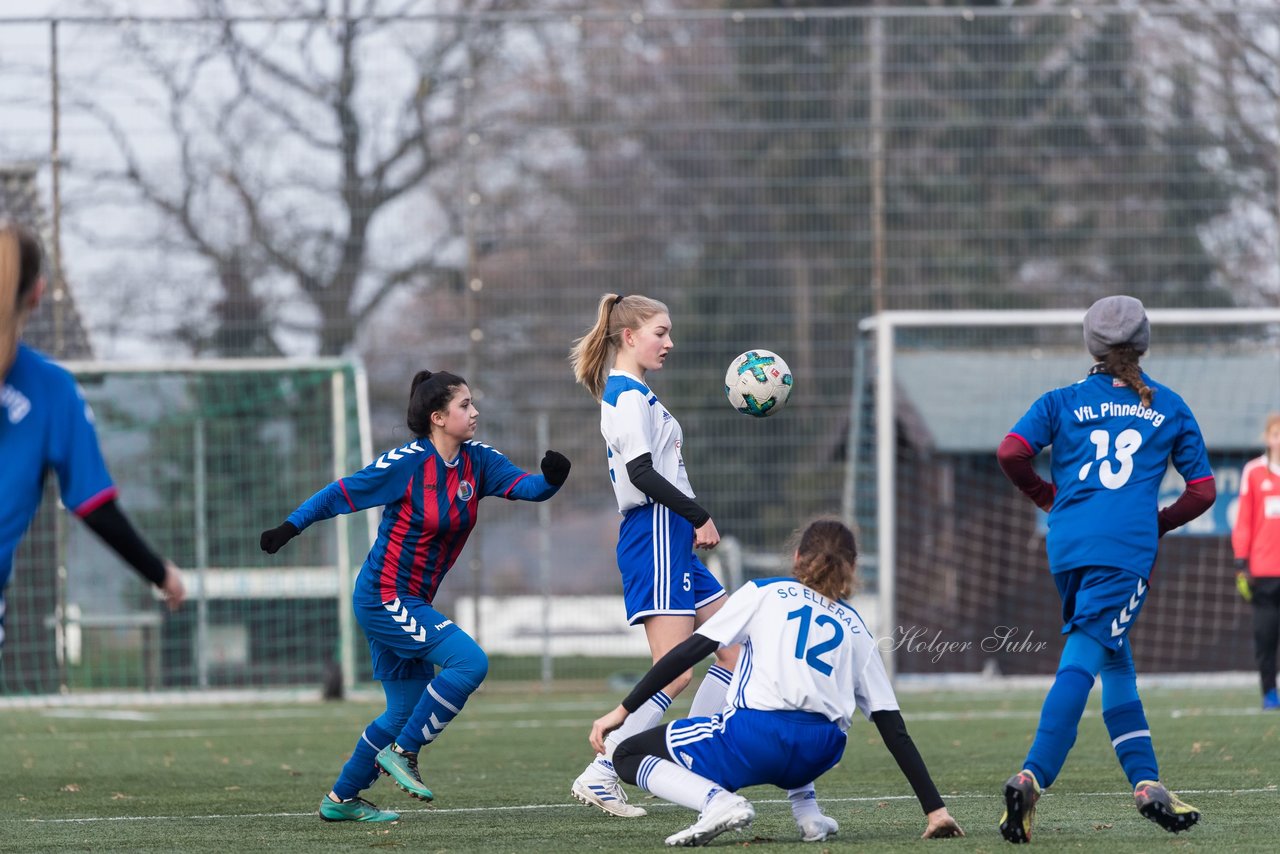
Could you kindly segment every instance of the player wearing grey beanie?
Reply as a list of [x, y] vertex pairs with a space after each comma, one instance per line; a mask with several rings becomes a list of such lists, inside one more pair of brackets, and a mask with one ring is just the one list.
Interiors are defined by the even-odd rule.
[[1128, 344], [1138, 355], [1147, 352], [1150, 340], [1150, 324], [1141, 301], [1130, 296], [1116, 295], [1103, 298], [1095, 302], [1086, 313], [1083, 323], [1084, 340], [1089, 351], [1096, 359], [1102, 359], [1114, 347]]

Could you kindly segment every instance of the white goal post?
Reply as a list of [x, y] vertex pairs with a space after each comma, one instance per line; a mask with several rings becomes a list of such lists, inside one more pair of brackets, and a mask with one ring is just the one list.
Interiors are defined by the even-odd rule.
[[[144, 657], [148, 690], [173, 684], [198, 690], [271, 683], [304, 664], [291, 633], [297, 625], [322, 614], [328, 628], [311, 643], [338, 664], [346, 688], [357, 682], [356, 633], [349, 597], [360, 554], [376, 534], [377, 513], [365, 513], [363, 521], [340, 515], [324, 536], [276, 562], [264, 562], [256, 547], [258, 530], [307, 496], [301, 492], [326, 478], [342, 478], [372, 457], [368, 386], [363, 366], [345, 358], [211, 359], [129, 363], [70, 361], [61, 363], [79, 380], [94, 411], [107, 463], [127, 502], [137, 506], [139, 529], [160, 551], [176, 560], [184, 571], [189, 601], [161, 634], [159, 615], [138, 610], [134, 585], [122, 587], [122, 596], [98, 593], [127, 575], [99, 567], [116, 560], [74, 526], [57, 523], [56, 542], [38, 557], [59, 561], [56, 590], [38, 592], [37, 601], [51, 609], [45, 624], [53, 634], [51, 656], [15, 656], [11, 666], [29, 692], [67, 693], [83, 686], [114, 688], [113, 673], [133, 666], [126, 653]], [[138, 626], [144, 637], [120, 653], [110, 649], [111, 637]], [[268, 644], [271, 666], [249, 667]], [[104, 609], [98, 602], [118, 599], [123, 603]], [[264, 627], [277, 631], [264, 639]]]

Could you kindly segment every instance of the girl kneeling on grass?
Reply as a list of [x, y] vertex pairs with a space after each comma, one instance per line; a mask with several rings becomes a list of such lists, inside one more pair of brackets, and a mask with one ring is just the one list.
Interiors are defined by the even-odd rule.
[[633, 735], [616, 747], [612, 761], [621, 779], [700, 813], [695, 824], [665, 839], [669, 846], [700, 846], [724, 831], [746, 827], [755, 817], [754, 807], [736, 792], [743, 787], [768, 783], [788, 790], [805, 785], [834, 766], [844, 754], [847, 727], [858, 710], [874, 723], [927, 814], [926, 839], [965, 835], [948, 812], [906, 728], [872, 634], [847, 600], [855, 583], [856, 543], [852, 531], [839, 521], [822, 519], [808, 525], [798, 539], [792, 576], [751, 581], [732, 595], [720, 610], [652, 667], [622, 704], [593, 723], [589, 742], [602, 752], [605, 737], [671, 679], [720, 647], [741, 643], [742, 653], [728, 690], [730, 705], [719, 715], [683, 719]]

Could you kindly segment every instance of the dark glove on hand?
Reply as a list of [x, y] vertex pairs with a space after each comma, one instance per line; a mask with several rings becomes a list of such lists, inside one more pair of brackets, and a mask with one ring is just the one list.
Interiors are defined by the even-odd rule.
[[540, 465], [543, 476], [550, 485], [558, 487], [564, 484], [570, 472], [571, 464], [568, 458], [553, 450], [547, 450], [542, 459]]
[[290, 540], [300, 533], [299, 528], [287, 521], [276, 528], [262, 532], [260, 539], [260, 546], [262, 550], [270, 554], [274, 554]]

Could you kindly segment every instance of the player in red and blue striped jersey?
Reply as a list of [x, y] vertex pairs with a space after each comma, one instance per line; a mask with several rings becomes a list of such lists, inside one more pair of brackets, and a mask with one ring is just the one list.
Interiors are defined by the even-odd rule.
[[[1043, 788], [1052, 784], [1065, 762], [1095, 679], [1101, 674], [1103, 718], [1141, 814], [1174, 833], [1196, 824], [1200, 813], [1161, 785], [1150, 730], [1137, 689], [1128, 635], [1147, 598], [1159, 537], [1199, 516], [1213, 504], [1216, 492], [1203, 437], [1190, 408], [1180, 396], [1142, 372], [1137, 362], [1149, 346], [1150, 325], [1140, 300], [1114, 295], [1095, 302], [1084, 317], [1086, 347], [1098, 361], [1082, 381], [1043, 394], [1005, 437], [996, 456], [1009, 479], [1049, 515], [1047, 542], [1049, 566], [1063, 603], [1065, 643], [1055, 680], [1045, 700], [1034, 741], [1020, 772], [1007, 780], [1000, 831], [1006, 840], [1017, 843], [1029, 841], [1035, 804]], [[1184, 493], [1169, 507], [1158, 508], [1158, 489], [1170, 462], [1187, 483]], [[1051, 445], [1052, 484], [1041, 479], [1033, 467], [1034, 456]]]
[[486, 676], [489, 660], [476, 642], [431, 604], [442, 580], [452, 567], [476, 523], [480, 498], [497, 495], [512, 500], [543, 501], [555, 494], [567, 478], [571, 464], [562, 454], [547, 450], [541, 462], [542, 475], [529, 475], [488, 445], [472, 441], [478, 415], [466, 380], [451, 373], [422, 371], [413, 378], [407, 421], [415, 440], [387, 452], [360, 471], [327, 485], [297, 508], [281, 526], [261, 534], [261, 548], [272, 554], [311, 524], [341, 514], [385, 505], [378, 536], [358, 575], [353, 596], [355, 614], [369, 641], [374, 677], [383, 683], [387, 710], [364, 730], [330, 794], [322, 800], [319, 813], [327, 821], [392, 821], [399, 815], [374, 806], [357, 795], [374, 782], [380, 769], [413, 797], [429, 801], [433, 796], [418, 772], [418, 751], [438, 737]]
[[62, 503], [118, 553], [137, 572], [161, 590], [171, 609], [177, 609], [186, 598], [180, 569], [154, 552], [118, 506], [116, 489], [104, 461], [90, 409], [71, 373], [20, 341], [25, 324], [39, 302], [45, 286], [42, 245], [32, 230], [0, 221], [0, 648], [4, 641], [5, 606], [4, 591], [13, 569], [13, 557], [41, 502], [46, 474], [56, 472]]

